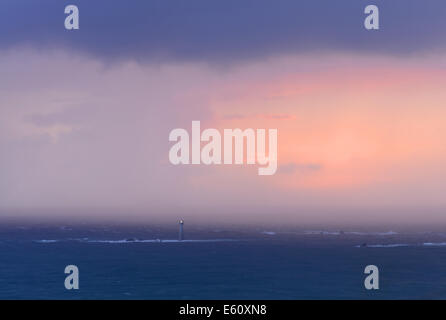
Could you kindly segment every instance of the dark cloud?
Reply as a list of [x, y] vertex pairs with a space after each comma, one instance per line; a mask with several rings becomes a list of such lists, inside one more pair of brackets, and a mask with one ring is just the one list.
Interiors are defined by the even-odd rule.
[[[442, 0], [376, 0], [372, 2], [380, 7], [381, 31], [366, 31], [363, 26], [365, 6], [372, 3], [368, 0], [340, 0], [336, 1], [316, 0], [213, 0], [131, 0], [72, 0], [68, 1], [52, 0], [2, 0], [0, 4], [0, 48], [9, 48], [18, 45], [27, 44], [37, 48], [62, 47], [79, 50], [105, 58], [118, 58], [155, 61], [168, 59], [215, 62], [223, 63], [277, 54], [282, 54], [334, 50], [361, 52], [378, 52], [396, 54], [408, 54], [441, 49], [445, 46], [446, 14], [446, 2]], [[68, 31], [64, 29], [64, 7], [68, 4], [77, 4], [80, 11], [80, 30]]]

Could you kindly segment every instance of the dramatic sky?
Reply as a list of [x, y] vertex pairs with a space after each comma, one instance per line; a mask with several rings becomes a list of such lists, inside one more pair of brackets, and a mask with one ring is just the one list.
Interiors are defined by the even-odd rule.
[[[68, 216], [87, 211], [99, 216], [135, 214], [142, 218], [206, 215], [210, 220], [215, 218], [284, 220], [320, 222], [409, 220], [415, 222], [446, 221], [446, 2], [442, 0], [398, 0], [386, 1], [258, 0], [192, 1], [150, 0], [72, 0], [2, 0], [0, 4], [0, 217], [16, 213], [38, 217], [45, 214]], [[273, 176], [257, 176], [257, 166], [174, 166], [168, 162], [169, 132], [175, 128], [190, 128], [192, 120], [200, 120], [203, 128], [278, 128], [278, 172]], [[380, 31], [367, 31], [364, 27], [364, 7], [373, 3], [380, 8]], [[80, 30], [68, 31], [64, 29], [64, 7], [75, 3], [80, 9]]]

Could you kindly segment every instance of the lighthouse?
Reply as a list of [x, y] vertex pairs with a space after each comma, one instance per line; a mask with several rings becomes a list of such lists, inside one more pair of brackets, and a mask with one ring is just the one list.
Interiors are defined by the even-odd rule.
[[185, 221], [181, 220], [179, 222], [179, 241], [185, 240], [184, 239], [183, 228], [184, 222]]

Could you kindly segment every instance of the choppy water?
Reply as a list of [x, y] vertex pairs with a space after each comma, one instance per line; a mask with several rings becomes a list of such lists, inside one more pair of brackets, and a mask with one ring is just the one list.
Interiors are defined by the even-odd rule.
[[[387, 230], [368, 232], [352, 230], [265, 230], [261, 229], [239, 230], [209, 230], [205, 228], [188, 231], [186, 241], [178, 241], [176, 230], [150, 226], [129, 227], [97, 226], [43, 226], [10, 225], [0, 227], [0, 299], [196, 299], [401, 299], [405, 298], [446, 299], [446, 235], [440, 232], [404, 233]], [[373, 291], [364, 290], [364, 267], [370, 264], [378, 265], [380, 272], [380, 289]], [[80, 268], [80, 291], [67, 291], [64, 286], [64, 267], [73, 264]]]

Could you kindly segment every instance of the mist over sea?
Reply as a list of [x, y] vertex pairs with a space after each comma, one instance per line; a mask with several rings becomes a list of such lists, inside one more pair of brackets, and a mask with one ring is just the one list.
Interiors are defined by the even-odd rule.
[[[408, 231], [379, 229], [373, 230], [318, 228], [309, 229], [289, 228], [190, 226], [185, 226], [185, 241], [178, 241], [178, 226], [154, 225], [125, 226], [113, 225], [25, 224], [9, 223], [0, 226], [0, 299], [416, 299], [446, 299], [446, 231]], [[380, 271], [380, 290], [364, 290], [364, 267], [371, 264], [378, 266]], [[64, 268], [68, 265], [78, 265], [80, 276], [80, 290], [66, 290], [64, 286]]]

